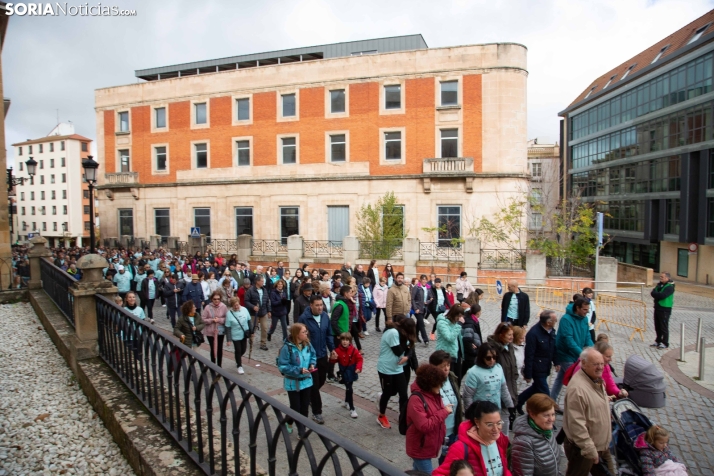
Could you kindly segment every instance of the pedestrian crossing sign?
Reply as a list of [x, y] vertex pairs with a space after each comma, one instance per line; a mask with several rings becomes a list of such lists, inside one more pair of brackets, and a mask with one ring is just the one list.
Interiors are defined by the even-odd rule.
[[198, 227], [191, 227], [190, 237], [193, 238], [200, 238], [200, 228]]

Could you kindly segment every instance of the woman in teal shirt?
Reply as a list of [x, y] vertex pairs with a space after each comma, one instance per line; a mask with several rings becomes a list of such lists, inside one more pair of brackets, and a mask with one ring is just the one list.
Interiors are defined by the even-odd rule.
[[505, 376], [500, 365], [496, 363], [497, 351], [490, 343], [484, 343], [479, 347], [475, 366], [469, 369], [462, 382], [462, 394], [464, 405], [467, 409], [473, 401], [490, 401], [500, 409], [514, 407], [513, 402], [507, 385]]
[[462, 307], [457, 305], [450, 308], [448, 313], [439, 315], [436, 319], [436, 329], [437, 333], [436, 344], [436, 349], [448, 352], [451, 356], [451, 366], [457, 376], [461, 376], [461, 362], [463, 358], [463, 349], [462, 328], [460, 324], [464, 323], [464, 312]]
[[231, 339], [235, 347], [235, 359], [239, 374], [244, 374], [244, 370], [242, 366], [242, 357], [246, 350], [249, 337], [250, 323], [250, 316], [246, 308], [240, 305], [240, 299], [237, 297], [232, 297], [229, 301], [230, 308], [226, 315], [225, 327], [230, 329]]

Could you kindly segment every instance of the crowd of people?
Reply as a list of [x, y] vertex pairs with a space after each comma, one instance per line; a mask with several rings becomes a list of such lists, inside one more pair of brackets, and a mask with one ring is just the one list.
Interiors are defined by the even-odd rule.
[[[560, 318], [554, 310], [541, 311], [537, 321], [531, 324], [529, 297], [512, 279], [501, 301], [501, 321], [490, 336], [481, 335], [481, 290], [472, 285], [463, 271], [452, 287], [433, 274], [414, 277], [410, 284], [388, 264], [380, 269], [374, 260], [367, 266], [346, 264], [334, 272], [303, 265], [292, 273], [283, 263], [254, 269], [234, 256], [209, 253], [184, 256], [147, 250], [100, 250], [109, 263], [103, 274], [118, 287], [117, 303], [140, 319], [153, 319], [154, 302], [159, 299], [178, 339], [189, 348], [208, 342], [211, 361], [221, 366], [224, 345], [233, 346], [238, 375], [244, 373], [242, 359], [253, 338], [264, 352], [272, 345], [292, 410], [325, 424], [320, 390], [328, 380], [345, 386], [344, 408], [352, 418], [359, 418], [352, 394], [362, 371], [377, 372], [382, 391], [377, 395], [378, 423], [384, 429], [392, 428], [386, 409], [392, 396], [399, 398], [399, 432], [405, 435], [405, 452], [413, 461], [412, 474], [501, 476], [508, 475], [618, 475], [610, 448], [612, 438], [609, 402], [629, 395], [614, 382], [613, 347], [606, 334], [595, 335], [596, 312], [592, 288], [575, 295]], [[679, 463], [667, 445], [667, 431], [658, 426], [636, 441], [642, 457], [644, 475], [652, 475], [667, 460]], [[658, 345], [668, 343], [663, 327], [671, 311], [673, 285], [668, 289], [669, 276], [665, 272], [654, 295], [658, 322]], [[361, 341], [371, 333], [381, 334], [376, 369], [365, 369]], [[53, 250], [55, 265], [69, 271], [86, 249]], [[418, 362], [414, 346], [435, 347], [427, 362]], [[563, 386], [567, 386], [562, 407], [557, 403]], [[557, 413], [564, 415], [561, 429], [555, 427]], [[293, 433], [293, 421], [286, 421], [287, 432]], [[430, 317], [434, 322], [430, 332], [426, 332]], [[272, 339], [280, 325], [281, 338]], [[555, 371], [552, 389], [547, 381]]]

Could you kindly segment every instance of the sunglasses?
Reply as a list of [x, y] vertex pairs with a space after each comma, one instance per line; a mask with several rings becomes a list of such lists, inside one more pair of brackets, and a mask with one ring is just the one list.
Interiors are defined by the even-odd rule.
[[487, 361], [496, 360], [496, 357], [491, 355], [488, 355], [484, 357], [484, 360]]

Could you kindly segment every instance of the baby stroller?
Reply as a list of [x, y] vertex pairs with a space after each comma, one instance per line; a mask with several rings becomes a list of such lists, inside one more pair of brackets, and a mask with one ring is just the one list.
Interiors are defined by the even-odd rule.
[[624, 368], [624, 377], [621, 386], [629, 392], [629, 398], [639, 406], [647, 408], [660, 408], [666, 406], [666, 386], [663, 373], [657, 369], [655, 365], [638, 355], [631, 355], [626, 361]]
[[642, 475], [639, 455], [634, 445], [638, 436], [648, 430], [653, 424], [648, 417], [643, 414], [637, 404], [631, 400], [627, 399], [621, 399], [612, 404], [611, 412], [613, 425], [612, 451], [617, 461], [620, 468], [620, 474], [630, 474], [638, 476]]

